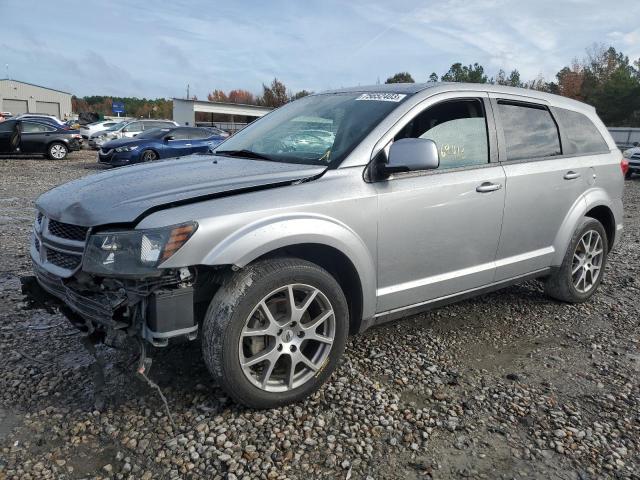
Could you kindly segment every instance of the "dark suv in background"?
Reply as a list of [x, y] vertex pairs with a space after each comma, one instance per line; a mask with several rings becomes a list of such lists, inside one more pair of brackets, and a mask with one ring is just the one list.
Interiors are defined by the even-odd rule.
[[7, 155], [45, 155], [48, 159], [60, 160], [64, 159], [70, 151], [81, 150], [81, 136], [78, 131], [66, 129], [60, 126], [34, 119], [23, 119], [17, 118], [4, 121], [0, 123], [0, 154]]

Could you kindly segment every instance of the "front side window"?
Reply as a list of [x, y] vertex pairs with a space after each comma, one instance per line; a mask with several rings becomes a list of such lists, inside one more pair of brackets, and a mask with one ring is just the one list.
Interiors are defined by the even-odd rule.
[[173, 140], [186, 140], [190, 139], [190, 129], [186, 128], [176, 128], [172, 130], [167, 134], [173, 137]]
[[224, 142], [215, 152], [220, 155], [258, 155], [272, 161], [292, 163], [301, 163], [326, 166], [339, 164], [386, 116], [406, 99], [407, 95], [396, 93], [374, 93], [349, 92], [327, 94], [311, 95], [290, 103], [255, 121]]
[[189, 138], [191, 139], [198, 140], [207, 138], [215, 134], [214, 133], [213, 131], [209, 129], [199, 128], [190, 128], [189, 131]]
[[563, 154], [578, 154], [605, 153], [609, 151], [608, 145], [594, 124], [583, 114], [570, 110], [559, 108], [555, 109], [556, 116], [564, 135]]
[[134, 132], [132, 133], [140, 132], [144, 129], [141, 122], [134, 122], [125, 127], [124, 130], [126, 132]]
[[561, 155], [561, 148], [557, 125], [546, 107], [527, 104], [512, 103], [502, 101], [498, 103], [498, 110], [505, 139], [507, 161], [541, 158]]
[[487, 164], [489, 160], [489, 153], [487, 125], [482, 101], [477, 99], [466, 99], [444, 102], [431, 107], [419, 114], [406, 125], [393, 140], [398, 140], [404, 138], [423, 138], [433, 140], [438, 148], [440, 163], [439, 169], [445, 169]]

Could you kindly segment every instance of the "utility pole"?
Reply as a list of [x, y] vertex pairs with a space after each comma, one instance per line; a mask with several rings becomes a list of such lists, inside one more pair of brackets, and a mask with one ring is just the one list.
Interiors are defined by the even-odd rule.
[[190, 86], [191, 85], [187, 84], [187, 93], [186, 97], [188, 101], [190, 99], [189, 92], [190, 94], [189, 90]]

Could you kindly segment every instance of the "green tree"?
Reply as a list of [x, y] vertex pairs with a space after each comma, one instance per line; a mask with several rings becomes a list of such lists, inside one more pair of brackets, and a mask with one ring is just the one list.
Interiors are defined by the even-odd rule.
[[385, 82], [386, 84], [399, 83], [416, 83], [410, 74], [411, 73], [405, 72], [399, 72], [388, 78]]
[[432, 72], [429, 77], [429, 82], [438, 82], [438, 75], [434, 72]]
[[292, 101], [302, 98], [311, 94], [313, 93], [309, 91], [303, 89], [303, 90], [297, 92], [290, 97], [291, 102]]
[[460, 62], [452, 64], [448, 72], [442, 75], [441, 80], [448, 82], [488, 83], [488, 78], [484, 73], [484, 68], [476, 62], [473, 65], [463, 66]]

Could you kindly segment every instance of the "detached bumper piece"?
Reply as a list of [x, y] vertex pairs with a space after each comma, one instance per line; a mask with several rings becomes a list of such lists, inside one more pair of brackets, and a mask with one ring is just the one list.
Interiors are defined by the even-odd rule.
[[117, 333], [140, 337], [157, 347], [167, 346], [170, 338], [183, 337], [193, 340], [197, 337], [198, 326], [194, 313], [194, 289], [177, 274], [145, 280], [129, 280], [125, 282], [110, 280], [103, 280], [102, 284], [80, 284], [73, 279], [64, 280], [34, 264], [35, 277], [26, 277], [22, 279], [23, 293], [38, 304], [55, 303], [75, 327], [89, 334], [98, 334], [105, 337], [111, 333]]

